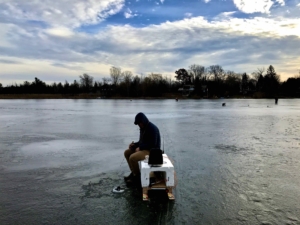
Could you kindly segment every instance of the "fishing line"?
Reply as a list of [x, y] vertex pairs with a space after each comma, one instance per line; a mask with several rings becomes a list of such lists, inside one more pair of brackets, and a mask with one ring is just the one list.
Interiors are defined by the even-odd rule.
[[[123, 163], [124, 159], [125, 158], [123, 158], [120, 165], [118, 169], [120, 169], [120, 168]], [[118, 172], [120, 173], [121, 171], [121, 170]], [[121, 175], [121, 174], [117, 174], [120, 175]]]
[[[112, 192], [115, 193], [123, 193], [125, 189], [124, 188], [120, 186], [117, 186], [113, 188]], [[125, 156], [124, 158], [123, 156], [123, 158], [118, 169], [119, 169], [118, 176], [121, 176], [121, 172], [122, 172], [120, 169], [124, 161]], [[132, 144], [134, 144], [134, 141], [132, 141]]]
[[164, 150], [164, 133], [163, 135], [163, 150], [162, 148], [163, 152], [164, 153], [165, 153]]
[[125, 189], [124, 188], [120, 186], [117, 186], [113, 188], [112, 192], [115, 193], [120, 193], [124, 192]]
[[[117, 186], [113, 188], [112, 192], [115, 193], [123, 193], [125, 189], [120, 186]], [[119, 176], [121, 176], [121, 172], [123, 171], [120, 170], [122, 163], [123, 165], [124, 158], [123, 158], [118, 169], [119, 170], [118, 175]]]

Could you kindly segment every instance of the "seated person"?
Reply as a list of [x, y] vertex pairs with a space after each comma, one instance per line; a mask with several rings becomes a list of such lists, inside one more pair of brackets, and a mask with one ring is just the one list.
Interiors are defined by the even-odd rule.
[[139, 141], [135, 143], [130, 144], [128, 149], [123, 153], [126, 159], [129, 167], [131, 171], [130, 175], [125, 177], [124, 178], [127, 184], [133, 183], [135, 182], [139, 182], [140, 178], [140, 172], [139, 168], [138, 161], [144, 160], [146, 155], [149, 155], [151, 149], [156, 148], [160, 149], [160, 133], [158, 128], [152, 123], [148, 119], [142, 112], [141, 112], [136, 115], [135, 119], [134, 124], [139, 126], [140, 130], [140, 134]]

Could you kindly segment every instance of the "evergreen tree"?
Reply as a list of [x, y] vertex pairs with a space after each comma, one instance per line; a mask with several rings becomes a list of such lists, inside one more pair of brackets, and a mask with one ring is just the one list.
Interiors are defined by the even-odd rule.
[[267, 73], [264, 78], [264, 90], [266, 93], [268, 97], [273, 97], [277, 95], [278, 95], [278, 91], [280, 83], [280, 78], [275, 71], [274, 67], [271, 65], [270, 65], [267, 70]]
[[176, 76], [175, 77], [179, 82], [180, 80], [183, 84], [187, 84], [191, 83], [191, 75], [189, 75], [187, 71], [183, 68], [180, 69], [176, 71], [175, 72]]
[[249, 90], [249, 79], [250, 79], [248, 75], [245, 73], [242, 75], [241, 87], [241, 91], [243, 94], [247, 94]]

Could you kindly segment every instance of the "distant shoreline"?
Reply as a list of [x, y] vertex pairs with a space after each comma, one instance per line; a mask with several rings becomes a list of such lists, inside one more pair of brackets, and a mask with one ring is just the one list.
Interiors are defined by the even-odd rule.
[[0, 94], [0, 99], [95, 99], [99, 98], [99, 95], [95, 94], [80, 94], [76, 95], [66, 94], [67, 95], [59, 94]]
[[[176, 99], [180, 100], [191, 99], [274, 99], [272, 98], [268, 98], [260, 97], [262, 98], [245, 96], [220, 97], [222, 98], [214, 97], [199, 97], [195, 96], [189, 97], [180, 96], [171, 95], [173, 96], [153, 97], [119, 97], [121, 96], [105, 97], [101, 96], [98, 94], [83, 94], [73, 95], [67, 94], [69, 95], [55, 94], [0, 94], [0, 100], [9, 99], [62, 99], [113, 99], [117, 100], [118, 99], [123, 100], [121, 99], [127, 100], [125, 99], [133, 100], [131, 99], [140, 100], [149, 100], [162, 99], [160, 100], [167, 99]], [[281, 98], [295, 98], [293, 97], [278, 97]]]

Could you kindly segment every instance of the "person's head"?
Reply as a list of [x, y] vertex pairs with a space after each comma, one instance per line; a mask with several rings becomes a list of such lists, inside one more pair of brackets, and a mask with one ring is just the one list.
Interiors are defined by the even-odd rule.
[[141, 130], [142, 129], [145, 127], [143, 123], [139, 123], [137, 124]]
[[137, 125], [142, 129], [147, 125], [149, 121], [147, 117], [146, 117], [144, 113], [141, 112], [139, 113], [135, 116], [135, 119], [134, 124]]

